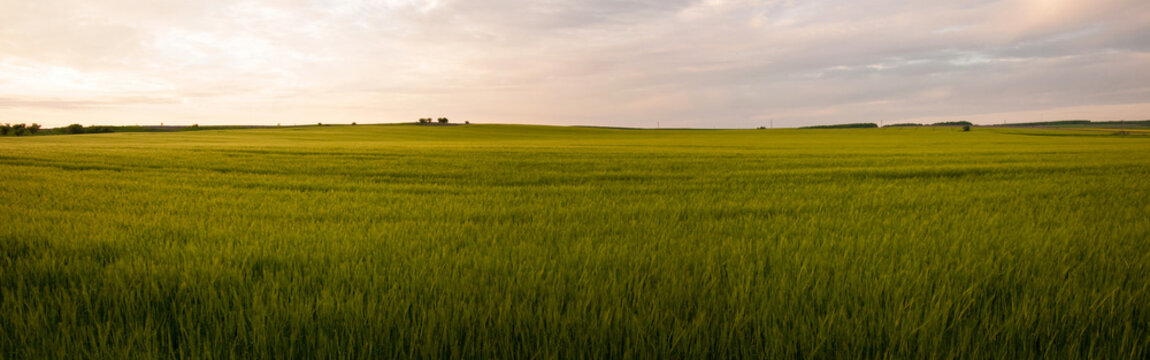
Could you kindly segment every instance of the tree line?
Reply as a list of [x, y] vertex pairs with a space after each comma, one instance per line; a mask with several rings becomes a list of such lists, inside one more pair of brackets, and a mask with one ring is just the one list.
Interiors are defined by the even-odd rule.
[[99, 133], [107, 133], [115, 131], [112, 126], [99, 126], [93, 125], [86, 127], [79, 124], [72, 124], [63, 128], [53, 129], [53, 133], [72, 134]]
[[27, 125], [23, 123], [17, 124], [10, 124], [6, 123], [0, 126], [0, 136], [20, 136], [33, 135], [39, 132], [41, 128], [41, 125], [34, 123], [30, 125]]
[[73, 124], [60, 128], [42, 129], [42, 125], [34, 123], [29, 125], [24, 123], [16, 124], [6, 124], [0, 124], [0, 136], [26, 136], [44, 133], [51, 134], [78, 134], [101, 133], [109, 133], [114, 131], [114, 128], [110, 126], [98, 126], [94, 125], [86, 127], [79, 124]]

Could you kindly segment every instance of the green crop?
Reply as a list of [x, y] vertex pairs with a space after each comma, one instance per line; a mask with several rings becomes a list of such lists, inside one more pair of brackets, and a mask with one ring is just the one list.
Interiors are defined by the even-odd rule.
[[487, 125], [428, 127], [395, 125], [104, 134], [0, 138], [0, 358], [1147, 358], [1150, 346], [1150, 137], [1139, 134], [1013, 129], [902, 128], [822, 130], [633, 130]]

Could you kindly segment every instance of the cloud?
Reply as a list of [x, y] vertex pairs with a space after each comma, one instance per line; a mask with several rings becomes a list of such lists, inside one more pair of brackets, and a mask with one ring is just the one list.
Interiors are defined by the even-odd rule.
[[131, 104], [170, 104], [176, 102], [171, 99], [148, 97], [123, 97], [100, 100], [91, 99], [83, 100], [56, 99], [40, 97], [26, 99], [22, 98], [0, 98], [0, 109], [7, 108], [33, 108], [56, 109], [85, 109], [114, 106], [121, 106]]
[[969, 0], [917, 3], [888, 0], [855, 1], [687, 0], [490, 0], [283, 0], [279, 1], [51, 0], [0, 5], [0, 99], [8, 99], [5, 109], [39, 107], [45, 112], [83, 111], [129, 122], [166, 117], [196, 122], [274, 123], [324, 118], [331, 122], [407, 121], [413, 118], [440, 115], [480, 121], [647, 126], [657, 121], [670, 126], [751, 127], [768, 118], [794, 125], [1004, 113], [1025, 114], [1043, 109], [1150, 103], [1148, 60], [1150, 49], [1150, 3], [1131, 0], [1105, 0], [1088, 3], [1054, 0]]

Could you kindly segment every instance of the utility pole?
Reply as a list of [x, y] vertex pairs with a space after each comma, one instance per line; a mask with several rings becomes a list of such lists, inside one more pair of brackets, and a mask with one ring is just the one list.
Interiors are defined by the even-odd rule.
[[772, 129], [774, 128], [773, 124], [773, 120], [775, 119], [770, 119], [770, 128]]

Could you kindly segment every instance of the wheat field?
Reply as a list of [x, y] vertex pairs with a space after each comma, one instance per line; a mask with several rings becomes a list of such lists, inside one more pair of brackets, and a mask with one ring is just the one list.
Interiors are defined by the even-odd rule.
[[0, 138], [0, 358], [1146, 358], [1150, 352], [1150, 136], [1066, 130], [930, 128], [815, 130], [643, 130], [501, 125], [444, 126], [364, 125]]

